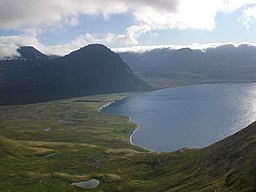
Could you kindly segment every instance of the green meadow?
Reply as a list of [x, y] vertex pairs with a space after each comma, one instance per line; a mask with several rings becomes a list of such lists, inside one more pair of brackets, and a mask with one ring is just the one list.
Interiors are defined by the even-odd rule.
[[[254, 149], [256, 142], [256, 126], [254, 125], [233, 136], [204, 149], [182, 149], [176, 152], [168, 153], [150, 152], [129, 143], [129, 134], [137, 126], [129, 121], [128, 117], [116, 116], [97, 111], [104, 104], [129, 94], [111, 94], [67, 99], [35, 104], [23, 105], [0, 106], [0, 192], [15, 191], [33, 192], [48, 191], [111, 191], [220, 191], [250, 191], [256, 188], [256, 167], [254, 163], [256, 159], [256, 153]], [[70, 185], [74, 182], [85, 181], [91, 179], [98, 179], [100, 183], [98, 188], [87, 190]]]

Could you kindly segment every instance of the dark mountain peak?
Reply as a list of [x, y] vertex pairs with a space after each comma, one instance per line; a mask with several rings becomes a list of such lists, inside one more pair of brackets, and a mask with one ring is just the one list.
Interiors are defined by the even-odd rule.
[[48, 56], [45, 55], [33, 47], [31, 46], [24, 46], [20, 47], [18, 50], [17, 48], [17, 52], [19, 52], [21, 56], [21, 58], [30, 60], [41, 59], [48, 59]]
[[84, 67], [92, 64], [93, 66], [98, 67], [96, 66], [101, 67], [106, 66], [113, 67], [117, 66], [118, 68], [120, 67], [129, 68], [123, 61], [120, 56], [116, 53], [115, 53], [105, 46], [100, 44], [93, 44], [83, 47], [78, 50], [74, 51], [62, 58], [60, 58], [61, 61], [66, 63], [68, 61], [70, 64], [75, 65], [79, 65]]
[[192, 49], [188, 47], [186, 47], [178, 49], [178, 51], [181, 51], [186, 52], [184, 51], [189, 52], [193, 52], [193, 50]]
[[185, 56], [189, 56], [194, 55], [195, 52], [190, 48], [180, 48], [182, 49], [175, 50], [173, 54], [175, 56], [183, 56], [181, 57]]
[[194, 57], [196, 53], [195, 51], [190, 48], [182, 48], [177, 50], [173, 53], [173, 57], [176, 58], [180, 58], [184, 59], [184, 57], [186, 58], [190, 57]]
[[166, 48], [157, 48], [155, 49], [154, 49], [150, 51], [144, 53], [144, 55], [149, 55], [154, 57], [155, 56], [162, 56], [166, 57], [166, 55], [170, 56], [171, 55], [176, 51], [174, 49]]
[[[6, 95], [0, 95], [0, 104], [7, 103], [30, 103], [73, 97], [88, 95], [111, 93], [119, 92], [142, 91], [151, 89], [151, 87], [145, 82], [134, 74], [127, 64], [123, 62], [119, 55], [113, 52], [103, 45], [97, 44], [93, 44], [84, 47], [65, 56], [54, 59], [41, 59], [38, 61], [34, 58], [42, 58], [44, 55], [32, 47], [23, 47], [19, 49], [19, 51], [25, 59], [13, 60], [13, 67], [6, 75], [6, 81], [0, 85], [0, 92]], [[25, 98], [23, 99], [16, 99], [18, 98]], [[9, 96], [15, 96], [12, 98]]]
[[176, 52], [190, 53], [194, 51], [190, 48], [188, 47], [185, 48], [181, 48], [176, 50]]
[[254, 47], [252, 45], [248, 44], [241, 44], [237, 47], [239, 48], [243, 48]]
[[83, 56], [90, 56], [90, 55], [94, 56], [99, 54], [104, 55], [106, 54], [113, 53], [110, 49], [105, 46], [101, 44], [92, 44], [85, 46], [81, 48], [78, 50], [72, 52], [67, 56], [76, 56], [76, 57], [80, 55]]
[[109, 48], [102, 44], [92, 44], [88, 45], [80, 49], [86, 48], [89, 49], [100, 49], [111, 50]]
[[206, 54], [210, 56], [214, 59], [215, 58], [219, 58], [223, 59], [226, 58], [233, 57], [233, 56], [238, 54], [238, 51], [236, 46], [232, 44], [223, 44], [225, 45], [216, 46], [218, 47], [209, 48], [207, 49]]
[[92, 52], [103, 53], [107, 53], [112, 52], [111, 50], [104, 45], [100, 44], [91, 44], [86, 46], [85, 46], [79, 49], [78, 52]]
[[221, 45], [216, 48], [230, 49], [236, 48], [234, 44], [223, 44], [225, 45]]
[[256, 50], [256, 46], [255, 46], [248, 44], [242, 44], [238, 46], [238, 49], [241, 50], [249, 50], [247, 51], [254, 50], [255, 51]]
[[223, 44], [225, 45], [221, 45], [214, 48], [209, 48], [208, 50], [217, 52], [221, 51], [219, 52], [226, 52], [224, 53], [228, 52], [229, 53], [235, 51], [236, 49], [235, 45], [231, 44]]

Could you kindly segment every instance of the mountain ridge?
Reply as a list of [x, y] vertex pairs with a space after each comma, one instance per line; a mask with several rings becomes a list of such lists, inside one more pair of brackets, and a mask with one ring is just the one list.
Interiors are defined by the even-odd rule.
[[86, 46], [63, 57], [51, 59], [35, 49], [31, 47], [23, 47], [18, 50], [22, 55], [18, 59], [2, 61], [0, 63], [0, 78], [0, 90], [3, 94], [0, 96], [2, 104], [38, 102], [80, 96], [98, 94], [122, 92], [143, 91], [151, 89], [149, 85], [135, 75], [127, 64], [123, 62], [119, 55], [113, 52], [103, 45], [95, 44]]
[[138, 75], [146, 79], [158, 79], [162, 78], [169, 79], [169, 81], [179, 81], [188, 84], [195, 82], [201, 83], [222, 82], [256, 82], [255, 72], [256, 74], [256, 47], [248, 44], [242, 44], [238, 46], [234, 46], [233, 44], [227, 44], [216, 47], [204, 49], [193, 49], [189, 48], [175, 49], [161, 48], [163, 49], [154, 49], [143, 53], [125, 52], [119, 53], [121, 57], [132, 69]]

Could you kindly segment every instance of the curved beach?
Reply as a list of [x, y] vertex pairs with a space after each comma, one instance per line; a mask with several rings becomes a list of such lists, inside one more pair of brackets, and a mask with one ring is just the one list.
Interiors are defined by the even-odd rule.
[[[136, 128], [129, 133], [128, 136], [127, 141], [132, 145], [137, 146], [137, 145], [133, 143], [132, 138], [133, 134], [139, 129], [139, 124], [132, 120], [132, 118], [128, 116], [125, 116], [129, 118], [129, 122], [131, 122], [135, 124], [136, 126]], [[116, 102], [117, 101], [127, 98], [129, 96], [124, 96], [126, 97], [121, 97], [119, 98], [106, 103], [99, 107], [97, 111], [100, 112], [101, 112], [102, 109], [107, 107]], [[147, 148], [146, 150], [148, 150]]]

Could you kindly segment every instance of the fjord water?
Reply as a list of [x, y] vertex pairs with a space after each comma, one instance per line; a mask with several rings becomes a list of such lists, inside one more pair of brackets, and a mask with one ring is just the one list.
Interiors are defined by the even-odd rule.
[[134, 144], [147, 149], [155, 151], [174, 151], [185, 147], [192, 148], [198, 148], [205, 147], [224, 138], [237, 132], [251, 123], [256, 120], [256, 83], [245, 83], [241, 84], [206, 84], [164, 89], [136, 95], [119, 100], [102, 109], [103, 112], [128, 116], [140, 127], [131, 135], [131, 140]]

